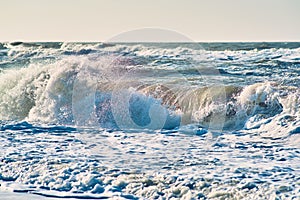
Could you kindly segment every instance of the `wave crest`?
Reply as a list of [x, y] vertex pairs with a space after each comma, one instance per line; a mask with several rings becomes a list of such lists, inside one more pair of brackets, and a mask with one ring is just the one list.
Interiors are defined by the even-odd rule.
[[[288, 104], [290, 109], [295, 110], [298, 105], [297, 103], [282, 103], [276, 84], [267, 82], [259, 83], [244, 87], [229, 85], [198, 86], [190, 85], [181, 85], [176, 82], [172, 83], [154, 83], [150, 81], [139, 81], [138, 76], [147, 77], [146, 71], [141, 70], [131, 71], [130, 66], [123, 64], [131, 61], [120, 57], [72, 57], [64, 59], [52, 64], [42, 66], [33, 64], [26, 68], [5, 70], [0, 76], [0, 111], [2, 120], [23, 120], [62, 124], [87, 126], [92, 125], [113, 128], [138, 128], [155, 129], [166, 128], [171, 129], [182, 125], [195, 123], [207, 128], [218, 129], [242, 129], [249, 118], [258, 115], [262, 118], [268, 118], [276, 115], [287, 109]], [[131, 76], [126, 77], [122, 76], [130, 71]]]

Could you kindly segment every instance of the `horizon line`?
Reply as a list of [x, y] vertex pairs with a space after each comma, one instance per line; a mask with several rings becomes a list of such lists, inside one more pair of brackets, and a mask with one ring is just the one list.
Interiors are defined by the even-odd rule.
[[0, 43], [14, 43], [18, 42], [23, 43], [36, 43], [51, 42], [56, 43], [60, 42], [67, 43], [277, 43], [275, 42], [282, 43], [286, 42], [291, 43], [300, 43], [300, 40], [208, 40], [188, 41], [115, 41], [87, 40], [38, 40], [19, 40], [1, 41], [0, 39]]

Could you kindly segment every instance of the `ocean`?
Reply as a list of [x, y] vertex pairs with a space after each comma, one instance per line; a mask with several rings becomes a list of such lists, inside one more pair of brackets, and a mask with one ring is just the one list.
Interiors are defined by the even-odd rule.
[[300, 198], [300, 43], [285, 42], [237, 43], [69, 43], [57, 42], [33, 43], [13, 42], [0, 44], [0, 199], [8, 199], [14, 195], [21, 199], [54, 199], [58, 198], [91, 199], [269, 199], [295, 200]]

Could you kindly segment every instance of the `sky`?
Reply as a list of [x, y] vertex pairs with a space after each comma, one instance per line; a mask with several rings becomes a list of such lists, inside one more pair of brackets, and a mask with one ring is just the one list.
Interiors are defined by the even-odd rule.
[[[7, 0], [0, 2], [0, 41], [109, 41], [113, 38], [120, 38], [119, 36], [130, 32], [130, 39], [140, 36], [141, 32], [134, 30], [151, 30], [155, 29], [168, 31], [164, 33], [177, 33], [184, 38], [188, 38], [193, 41], [205, 42], [214, 41], [300, 41], [300, 0]], [[170, 34], [169, 40], [178, 40], [174, 35]], [[148, 38], [147, 34], [143, 37]], [[158, 34], [162, 34], [158, 30]]]

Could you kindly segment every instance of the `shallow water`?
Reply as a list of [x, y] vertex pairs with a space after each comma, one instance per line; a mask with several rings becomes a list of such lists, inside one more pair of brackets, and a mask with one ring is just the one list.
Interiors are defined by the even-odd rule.
[[0, 137], [2, 148], [0, 155], [0, 190], [25, 194], [30, 193], [47, 197], [79, 198], [154, 199], [300, 199], [300, 88], [300, 43], [202, 43], [170, 44], [164, 43], [130, 44], [76, 43], [6, 43], [0, 45]]

